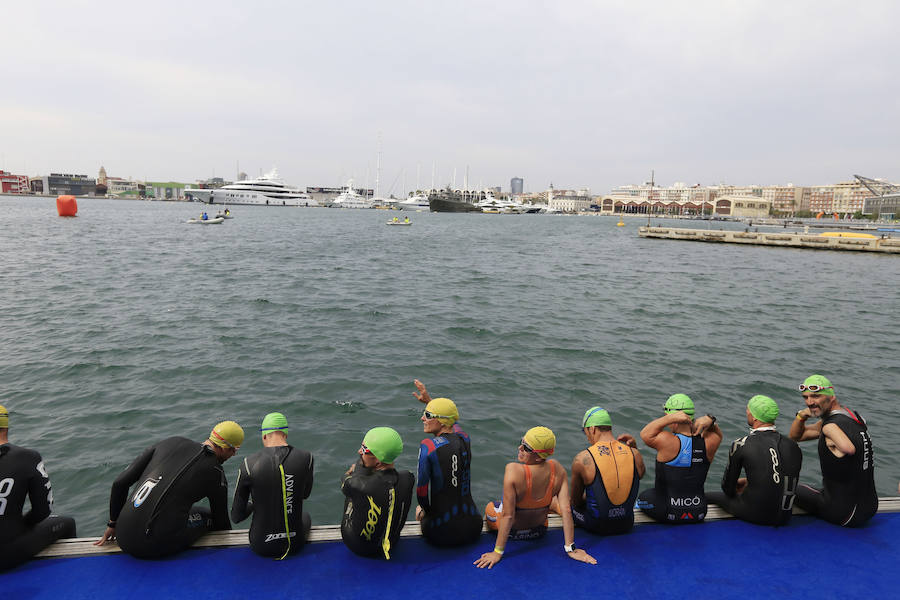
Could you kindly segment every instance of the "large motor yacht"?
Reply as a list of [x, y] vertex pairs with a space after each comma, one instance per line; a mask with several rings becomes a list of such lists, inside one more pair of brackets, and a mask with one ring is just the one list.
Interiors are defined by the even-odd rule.
[[310, 195], [296, 187], [286, 185], [279, 177], [276, 168], [270, 172], [257, 178], [235, 182], [219, 188], [211, 189], [199, 189], [191, 188], [185, 189], [185, 196], [203, 202], [211, 204], [230, 204], [239, 205], [243, 204], [279, 206], [320, 206]]
[[362, 195], [352, 188], [352, 179], [343, 191], [331, 201], [331, 207], [336, 208], [350, 208], [359, 209], [374, 208], [375, 204], [372, 199]]
[[396, 203], [396, 207], [402, 210], [423, 211], [429, 211], [430, 207], [427, 193], [417, 192], [416, 194], [411, 192], [408, 198]]

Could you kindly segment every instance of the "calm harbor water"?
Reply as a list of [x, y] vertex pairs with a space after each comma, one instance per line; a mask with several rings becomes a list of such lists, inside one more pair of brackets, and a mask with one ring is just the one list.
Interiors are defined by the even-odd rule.
[[[397, 465], [414, 471], [422, 406], [412, 397], [414, 377], [425, 382], [433, 396], [451, 396], [473, 441], [473, 494], [480, 505], [499, 495], [504, 462], [514, 460], [517, 442], [528, 427], [545, 424], [558, 435], [557, 458], [567, 467], [584, 442], [579, 423], [584, 410], [597, 403], [611, 411], [615, 432], [636, 432], [659, 414], [667, 396], [678, 391], [692, 395], [700, 413], [716, 413], [728, 441], [745, 434], [744, 406], [758, 392], [774, 397], [782, 407], [779, 429], [785, 432], [801, 401], [795, 386], [812, 371], [829, 375], [842, 402], [866, 416], [876, 448], [876, 477], [880, 495], [895, 495], [900, 470], [900, 418], [895, 408], [900, 381], [900, 258], [893, 256], [638, 239], [638, 218], [619, 228], [613, 218], [530, 215], [412, 214], [413, 227], [385, 227], [389, 212], [235, 206], [235, 219], [218, 226], [194, 227], [183, 223], [200, 212], [200, 205], [82, 199], [77, 219], [57, 218], [54, 199], [0, 197], [0, 403], [11, 409], [11, 442], [40, 450], [53, 482], [56, 511], [76, 517], [80, 536], [99, 535], [107, 517], [109, 488], [116, 475], [146, 446], [172, 434], [203, 440], [216, 421], [234, 418], [248, 433], [239, 457], [260, 449], [259, 422], [266, 412], [282, 410], [291, 424], [290, 442], [315, 453], [317, 481], [306, 507], [317, 524], [338, 523], [343, 502], [337, 483], [369, 427], [389, 424], [401, 433], [406, 447]], [[820, 475], [813, 442], [804, 445], [803, 481], [818, 481]], [[706, 489], [717, 489], [728, 451], [725, 445], [712, 466]], [[234, 459], [224, 465], [232, 484], [239, 466]], [[653, 452], [642, 446], [645, 460], [652, 464]], [[652, 466], [642, 487], [652, 485]]]

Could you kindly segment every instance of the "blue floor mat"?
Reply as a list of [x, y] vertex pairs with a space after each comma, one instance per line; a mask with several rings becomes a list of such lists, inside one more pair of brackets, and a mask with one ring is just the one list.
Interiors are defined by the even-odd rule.
[[476, 569], [471, 562], [494, 547], [493, 535], [484, 535], [477, 544], [459, 549], [435, 549], [419, 538], [401, 539], [390, 562], [356, 557], [339, 542], [309, 544], [300, 554], [282, 562], [259, 558], [246, 547], [190, 550], [166, 560], [144, 561], [121, 555], [36, 560], [0, 576], [4, 597], [11, 600], [77, 598], [138, 598], [231, 600], [254, 597], [269, 600], [285, 598], [418, 598], [425, 596], [476, 598], [581, 598], [611, 596], [618, 598], [812, 598], [891, 598], [900, 591], [900, 514], [879, 514], [863, 529], [844, 529], [807, 517], [795, 517], [788, 527], [776, 529], [729, 520], [686, 526], [640, 525], [627, 535], [603, 538], [576, 530], [576, 541], [599, 561], [597, 566], [580, 564], [564, 555], [562, 530], [552, 530], [543, 541], [509, 543], [504, 559], [491, 571]]

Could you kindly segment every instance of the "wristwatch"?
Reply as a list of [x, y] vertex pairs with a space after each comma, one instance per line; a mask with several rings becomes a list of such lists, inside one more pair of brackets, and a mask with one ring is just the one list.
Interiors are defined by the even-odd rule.
[[567, 553], [571, 553], [575, 551], [577, 549], [575, 543], [573, 542], [574, 543], [564, 545], [564, 549]]
[[717, 419], [714, 415], [708, 414], [704, 415], [712, 420], [711, 421], [710, 427], [716, 424], [717, 420]]

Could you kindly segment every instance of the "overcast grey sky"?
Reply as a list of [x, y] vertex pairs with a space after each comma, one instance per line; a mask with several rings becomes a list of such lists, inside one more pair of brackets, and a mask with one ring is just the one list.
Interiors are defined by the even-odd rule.
[[817, 185], [850, 179], [854, 173], [900, 180], [900, 40], [900, 3], [895, 1], [815, 2], [772, 1], [490, 2], [355, 1], [309, 2], [100, 2], [34, 0], [3, 4], [0, 44], [0, 168], [34, 176], [52, 171], [96, 174], [102, 163], [111, 176], [190, 182], [215, 175], [233, 179], [238, 166], [252, 176], [276, 166], [286, 181], [298, 186], [337, 186], [350, 177], [373, 188], [379, 132], [382, 146], [381, 192], [402, 195], [401, 184], [429, 186], [434, 163], [438, 185], [447, 184], [455, 167], [459, 186], [468, 165], [471, 185], [508, 185], [512, 176], [524, 177], [526, 190], [588, 187], [596, 194], [622, 184], [644, 182], [653, 168], [658, 182]]

